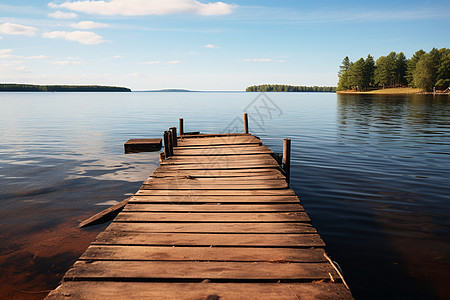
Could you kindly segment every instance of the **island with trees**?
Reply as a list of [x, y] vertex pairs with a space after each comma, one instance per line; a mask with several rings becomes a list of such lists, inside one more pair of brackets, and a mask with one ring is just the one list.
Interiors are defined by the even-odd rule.
[[261, 85], [257, 85], [251, 86], [246, 88], [246, 92], [332, 92], [332, 93], [336, 92], [336, 87], [318, 86], [314, 86], [310, 87], [306, 86], [293, 86], [289, 85], [271, 84], [265, 84]]
[[86, 85], [43, 85], [21, 84], [0, 84], [0, 92], [131, 92], [130, 88], [110, 86]]
[[337, 90], [339, 92], [360, 92], [390, 88], [403, 88], [408, 91], [433, 92], [431, 91], [449, 92], [450, 80], [450, 49], [445, 48], [439, 49], [433, 48], [429, 53], [422, 50], [417, 51], [411, 58], [407, 59], [403, 52], [392, 52], [385, 56], [382, 56], [375, 60], [369, 53], [366, 59], [361, 58], [355, 62], [350, 61], [349, 56], [345, 57], [339, 69], [339, 80]]

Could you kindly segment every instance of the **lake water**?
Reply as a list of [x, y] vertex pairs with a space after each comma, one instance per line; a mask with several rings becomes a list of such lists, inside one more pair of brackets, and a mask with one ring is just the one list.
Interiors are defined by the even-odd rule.
[[177, 126], [179, 116], [185, 119], [185, 131], [200, 131], [204, 133], [224, 132], [242, 127], [241, 119], [244, 111], [250, 113], [250, 131], [276, 152], [282, 152], [282, 138], [292, 138], [291, 184], [327, 245], [327, 252], [341, 267], [356, 299], [450, 299], [450, 288], [447, 281], [450, 276], [450, 97], [417, 95], [392, 97], [325, 94], [273, 93], [262, 95], [254, 93], [137, 93], [0, 93], [0, 264], [0, 298], [40, 299], [46, 295], [46, 290], [55, 288], [64, 273], [106, 225], [81, 230], [76, 228], [78, 222], [135, 192], [158, 165], [158, 153], [123, 154], [123, 143], [130, 138], [160, 137], [168, 127]]

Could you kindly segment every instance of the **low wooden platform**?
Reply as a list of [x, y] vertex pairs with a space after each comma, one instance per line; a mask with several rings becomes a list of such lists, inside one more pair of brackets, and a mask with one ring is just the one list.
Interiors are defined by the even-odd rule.
[[156, 139], [129, 139], [124, 145], [124, 149], [125, 153], [150, 152], [153, 151], [157, 151], [161, 149], [162, 145], [162, 141], [161, 137]]
[[64, 277], [61, 285], [48, 295], [47, 299], [268, 299], [352, 299], [351, 293], [346, 289], [339, 274], [329, 260], [324, 250], [325, 244], [312, 225], [296, 194], [288, 185], [271, 150], [264, 146], [258, 138], [248, 134], [233, 135], [195, 135], [179, 137], [172, 157], [165, 159], [105, 231], [100, 234]]

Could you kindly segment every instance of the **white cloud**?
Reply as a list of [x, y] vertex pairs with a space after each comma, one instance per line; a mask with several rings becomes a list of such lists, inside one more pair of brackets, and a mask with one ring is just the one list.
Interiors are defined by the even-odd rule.
[[240, 61], [249, 62], [279, 62], [281, 63], [286, 61], [284, 60], [278, 60], [270, 59], [266, 59], [262, 58], [264, 59], [243, 59]]
[[112, 57], [115, 59], [119, 59], [124, 57], [120, 55], [116, 55]]
[[55, 61], [51, 62], [52, 64], [59, 65], [80, 65], [85, 64], [85, 63], [78, 61], [73, 61], [68, 60], [64, 61]]
[[178, 60], [173, 60], [175, 61], [169, 61], [166, 63], [171, 64], [178, 64], [182, 62]]
[[159, 64], [162, 62], [158, 61], [149, 61], [147, 62], [142, 63], [144, 64]]
[[57, 19], [73, 19], [78, 17], [78, 15], [76, 13], [68, 12], [57, 11], [53, 13], [49, 13], [48, 16]]
[[41, 55], [38, 55], [34, 56], [24, 57], [27, 59], [34, 60], [38, 60], [45, 59], [49, 58], [49, 56]]
[[99, 23], [91, 21], [81, 21], [81, 22], [73, 24], [71, 24], [72, 29], [73, 28], [82, 29], [88, 29], [101, 28], [105, 28], [109, 26], [108, 24], [103, 23]]
[[14, 35], [18, 35], [35, 36], [37, 31], [37, 28], [29, 26], [26, 26], [18, 24], [6, 23], [4, 23], [0, 25], [0, 33]]
[[124, 15], [129, 16], [148, 15], [190, 14], [203, 15], [226, 15], [231, 13], [236, 6], [220, 2], [203, 3], [195, 0], [114, 0], [90, 1], [92, 0], [81, 0], [79, 1], [67, 1], [59, 4], [54, 2], [48, 4], [53, 8], [63, 8], [84, 13], [102, 15]]
[[23, 58], [31, 60], [45, 59], [50, 57], [49, 56], [41, 55], [31, 56], [25, 57], [18, 55], [14, 55], [10, 53], [14, 50], [10, 49], [0, 49], [0, 58]]
[[4, 55], [12, 52], [12, 49], [0, 49], [0, 55]]
[[217, 49], [221, 47], [212, 44], [208, 44], [204, 46], [204, 47], [212, 49]]
[[48, 38], [53, 39], [62, 38], [69, 41], [75, 41], [84, 44], [89, 44], [89, 45], [102, 43], [106, 41], [101, 36], [93, 32], [83, 31], [75, 31], [71, 32], [63, 31], [55, 31], [51, 32], [46, 32], [42, 35], [44, 38]]

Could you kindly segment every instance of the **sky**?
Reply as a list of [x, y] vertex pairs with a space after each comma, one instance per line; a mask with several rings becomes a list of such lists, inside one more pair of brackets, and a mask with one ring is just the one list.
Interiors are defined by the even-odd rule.
[[389, 0], [367, 1], [345, 0], [341, 1], [331, 0], [318, 1], [306, 0], [271, 1], [263, 0], [200, 1], [192, 0], [61, 0], [56, 1], [32, 0], [0, 0], [0, 83], [63, 84], [90, 84], [124, 86], [136, 91], [175, 88], [198, 90], [244, 90], [247, 86], [269, 83], [314, 86], [337, 86], [337, 70], [345, 55], [355, 61], [370, 54], [376, 58], [392, 51], [405, 53], [408, 58], [418, 49], [450, 48], [450, 10], [447, 1]]

